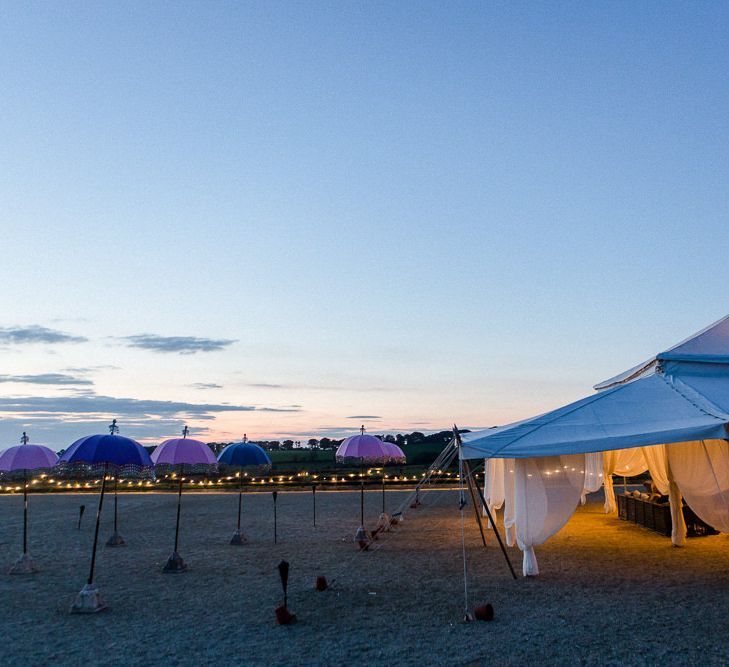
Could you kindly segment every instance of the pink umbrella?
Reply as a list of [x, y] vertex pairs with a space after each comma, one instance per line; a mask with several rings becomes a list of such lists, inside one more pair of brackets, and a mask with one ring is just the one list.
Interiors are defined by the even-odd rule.
[[363, 472], [365, 464], [377, 464], [384, 463], [387, 458], [387, 453], [380, 439], [366, 434], [364, 426], [361, 426], [360, 434], [345, 439], [336, 451], [336, 461], [342, 463], [360, 463], [362, 470], [361, 478], [360, 519], [360, 526], [357, 530], [354, 539], [364, 550], [370, 542], [370, 537], [364, 527], [364, 476]]
[[169, 466], [179, 469], [179, 480], [176, 524], [174, 550], [163, 569], [164, 572], [183, 572], [187, 570], [187, 566], [178, 553], [178, 543], [184, 466], [207, 466], [212, 469], [217, 467], [217, 460], [209, 446], [198, 440], [187, 438], [188, 429], [186, 425], [183, 430], [183, 438], [169, 439], [163, 442], [152, 452], [151, 457], [154, 464], [158, 466]]
[[395, 463], [405, 463], [406, 457], [404, 453], [400, 447], [393, 443], [383, 442], [382, 444], [387, 454], [388, 461]]
[[54, 452], [45, 446], [28, 444], [29, 439], [24, 431], [21, 440], [22, 445], [10, 447], [0, 454], [0, 472], [23, 472], [24, 480], [23, 490], [24, 506], [23, 541], [23, 552], [10, 570], [10, 574], [27, 574], [37, 572], [38, 568], [28, 553], [27, 546], [27, 525], [28, 503], [27, 492], [28, 488], [27, 479], [27, 472], [31, 470], [48, 469], [56, 465], [58, 457]]
[[345, 439], [336, 451], [336, 460], [339, 462], [358, 462], [362, 464], [380, 464], [386, 459], [388, 455], [383, 443], [379, 438], [364, 433], [364, 426], [361, 426], [361, 434]]

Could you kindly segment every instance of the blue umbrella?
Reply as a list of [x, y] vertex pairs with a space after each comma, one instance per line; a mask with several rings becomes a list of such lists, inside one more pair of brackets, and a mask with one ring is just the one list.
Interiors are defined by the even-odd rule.
[[[247, 435], [246, 434], [241, 442], [231, 444], [224, 448], [218, 457], [218, 462], [228, 466], [241, 468], [252, 466], [267, 467], [271, 465], [271, 460], [265, 451], [259, 446], [253, 443], [247, 442]], [[245, 540], [240, 528], [241, 524], [242, 498], [242, 476], [239, 471], [239, 488], [238, 511], [237, 529], [232, 538], [230, 544], [233, 545], [241, 545]]]
[[137, 465], [141, 467], [149, 467], [153, 465], [148, 453], [141, 445], [132, 439], [117, 435], [118, 429], [115, 418], [110, 426], [110, 435], [95, 435], [84, 437], [74, 442], [61, 457], [60, 462], [71, 464], [103, 465], [104, 468], [96, 518], [95, 530], [89, 574], [86, 584], [71, 607], [71, 611], [75, 613], [95, 612], [100, 611], [106, 607], [97, 587], [93, 583], [100, 519], [105, 491], [107, 474], [109, 466]]
[[[71, 445], [61, 458], [61, 462], [75, 463], [102, 464], [115, 466], [134, 465], [143, 467], [153, 465], [147, 452], [141, 445], [132, 439], [117, 435], [119, 428], [115, 419], [109, 427], [110, 431], [108, 435], [100, 434], [87, 436], [76, 441]], [[125, 544], [124, 540], [118, 530], [118, 475], [115, 475], [114, 498], [114, 532], [107, 542], [107, 546], [121, 546]]]

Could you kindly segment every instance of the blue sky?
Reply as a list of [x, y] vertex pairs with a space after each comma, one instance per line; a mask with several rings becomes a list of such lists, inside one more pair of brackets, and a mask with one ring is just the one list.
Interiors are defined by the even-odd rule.
[[[729, 236], [729, 73], [729, 8], [719, 3], [353, 3], [7, 3], [0, 4], [0, 223], [0, 355], [0, 436], [11, 445], [24, 427], [38, 440], [60, 445], [119, 418], [124, 433], [151, 441], [178, 431], [184, 420], [203, 438], [345, 435], [364, 421], [375, 432], [503, 424], [589, 394], [591, 385], [669, 346], [729, 312], [722, 261]], [[59, 342], [32, 326], [85, 339]]]

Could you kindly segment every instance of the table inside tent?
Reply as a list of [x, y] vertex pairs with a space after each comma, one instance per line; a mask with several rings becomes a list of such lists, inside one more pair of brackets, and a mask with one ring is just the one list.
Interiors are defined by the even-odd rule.
[[[626, 491], [617, 495], [618, 517], [622, 520], [634, 523], [668, 537], [672, 535], [672, 522], [668, 497], [655, 494], [649, 494], [637, 490], [633, 491]], [[698, 537], [719, 534], [717, 530], [700, 519], [685, 502], [682, 507], [683, 514], [686, 525], [686, 537]]]

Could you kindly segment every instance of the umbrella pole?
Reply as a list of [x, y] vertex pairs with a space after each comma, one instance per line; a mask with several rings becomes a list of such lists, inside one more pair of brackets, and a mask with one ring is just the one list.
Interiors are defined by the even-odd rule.
[[312, 485], [313, 503], [313, 527], [316, 527], [316, 484]]
[[31, 574], [39, 571], [33, 560], [28, 553], [27, 543], [28, 521], [28, 490], [27, 469], [23, 469], [23, 548], [22, 555], [16, 561], [9, 571], [9, 574]]
[[91, 562], [88, 579], [86, 584], [78, 594], [70, 609], [71, 613], [93, 613], [101, 611], [107, 607], [100, 594], [99, 589], [93, 583], [96, 556], [101, 515], [106, 485], [106, 480], [109, 462], [105, 462], [102, 483], [97, 511]]
[[385, 496], [386, 492], [386, 482], [385, 469], [383, 465], [382, 478], [382, 513], [385, 514], [386, 510], [386, 500]]
[[361, 472], [361, 494], [360, 511], [361, 509], [360, 516], [360, 525], [364, 527], [364, 463], [362, 463]]
[[360, 488], [360, 525], [355, 534], [354, 540], [359, 546], [360, 550], [366, 550], [371, 542], [372, 536], [368, 533], [364, 527], [364, 489], [365, 485], [364, 470], [364, 458], [361, 459]]
[[245, 539], [241, 531], [242, 500], [242, 473], [239, 472], [239, 485], [238, 508], [237, 528], [230, 542], [231, 545], [244, 545]]
[[114, 500], [114, 533], [118, 533], [118, 474], [115, 475]]
[[179, 526], [180, 522], [181, 502], [181, 498], [183, 487], [183, 479], [181, 475], [179, 479], [177, 511], [176, 520], [175, 540], [174, 545], [174, 553], [177, 553], [178, 549]]
[[178, 553], [178, 543], [181, 508], [181, 498], [183, 487], [183, 469], [180, 470], [179, 477], [178, 496], [177, 507], [174, 550], [163, 568], [163, 572], [170, 573], [179, 573], [187, 571], [187, 566]]
[[277, 495], [278, 495], [276, 491], [273, 492], [274, 515], [274, 544], [278, 543], [277, 542]]
[[119, 470], [117, 469], [114, 476], [114, 528], [112, 536], [107, 540], [106, 545], [110, 547], [121, 546], [125, 545], [125, 541], [119, 533], [118, 530], [118, 480]]
[[27, 554], [27, 525], [28, 503], [27, 488], [28, 490], [27, 479], [27, 471], [24, 471], [24, 514], [23, 537], [23, 555]]
[[93, 583], [93, 580], [97, 548], [101, 513], [103, 505], [108, 467], [108, 463], [105, 463], [99, 502], [97, 511], [92, 555], [89, 574], [87, 583], [90, 587]]
[[240, 532], [241, 523], [242, 501], [242, 474], [239, 477], [239, 489], [238, 508], [237, 531]]

